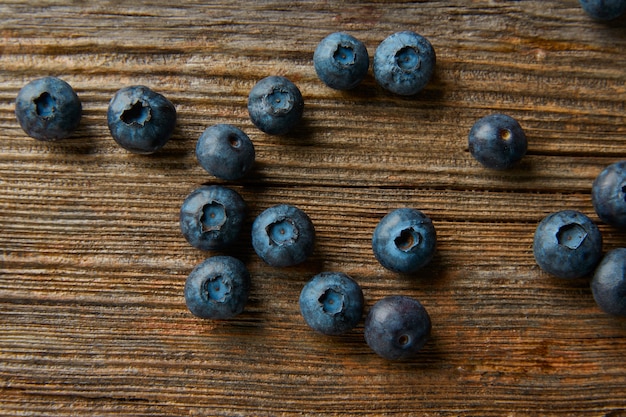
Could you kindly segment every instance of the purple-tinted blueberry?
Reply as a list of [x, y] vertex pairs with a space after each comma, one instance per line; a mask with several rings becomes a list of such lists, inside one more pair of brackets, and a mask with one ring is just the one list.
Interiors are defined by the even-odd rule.
[[586, 276], [592, 272], [600, 260], [602, 253], [602, 238], [599, 230], [595, 224], [584, 214], [574, 210], [564, 210], [547, 215], [538, 225], [534, 234], [533, 253], [536, 261], [542, 270], [561, 278], [578, 278]]
[[180, 210], [180, 225], [182, 234], [191, 245], [202, 250], [219, 250], [233, 244], [239, 235], [246, 215], [246, 206], [244, 200], [235, 190], [219, 185], [203, 185], [193, 191], [185, 198]]
[[317, 332], [327, 335], [337, 335], [345, 333], [354, 328], [362, 318], [364, 299], [362, 291], [358, 283], [344, 273], [338, 272], [323, 272], [313, 277], [303, 288], [299, 298], [300, 311], [307, 324]]
[[594, 19], [606, 21], [615, 19], [626, 13], [626, 0], [579, 0], [581, 6], [586, 13]]
[[591, 281], [591, 288], [594, 299], [600, 308], [607, 313], [618, 316], [626, 316], [626, 248], [618, 248], [610, 251], [603, 257], [596, 269], [593, 277]]
[[255, 251], [260, 258], [269, 265], [279, 267], [285, 267], [294, 265], [304, 262], [313, 252], [315, 236], [314, 226], [305, 212], [291, 205], [281, 204], [265, 209], [254, 221], [252, 227], [252, 244]]
[[404, 273], [415, 272], [430, 262], [434, 255], [436, 248], [436, 231], [430, 218], [418, 210], [410, 208], [401, 208], [392, 211], [383, 217], [374, 230], [372, 241], [372, 248], [375, 256], [382, 266], [392, 271]]
[[366, 48], [362, 42], [347, 33], [337, 32], [329, 35], [318, 44], [313, 57], [314, 67], [319, 78], [323, 82], [329, 87], [339, 90], [347, 90], [356, 87], [363, 79], [367, 73], [369, 66], [369, 56]]
[[15, 106], [15, 114], [22, 129], [31, 137], [41, 141], [51, 141], [66, 138], [78, 127], [82, 114], [82, 104], [72, 87], [66, 82], [56, 77], [45, 77], [31, 81], [20, 90], [17, 96]]
[[145, 86], [137, 85], [122, 88], [116, 92], [109, 104], [107, 115], [108, 126], [113, 139], [123, 148], [131, 152], [139, 154], [151, 154], [161, 149], [169, 140], [173, 133], [176, 123], [176, 111], [174, 106], [167, 98]]
[[206, 129], [199, 138], [196, 145], [196, 157], [201, 166], [208, 172], [216, 177], [226, 180], [238, 180], [247, 174], [251, 169], [255, 160], [255, 151], [253, 143], [250, 139], [243, 131], [236, 127], [228, 124], [216, 124]]
[[382, 357], [389, 360], [400, 360], [412, 358], [418, 353], [429, 339], [432, 326], [430, 317], [427, 311], [419, 301], [410, 297], [397, 295], [385, 297], [373, 305], [365, 319], [364, 330], [365, 341], [373, 351]]
[[436, 61], [435, 51], [428, 39], [416, 33], [409, 31], [401, 31], [391, 35], [381, 42], [375, 52], [373, 63], [373, 71], [376, 81], [385, 89], [398, 95], [414, 95], [418, 93], [428, 84], [434, 72]]
[[595, 179], [592, 186], [592, 202], [595, 210], [599, 218], [606, 223], [619, 228], [626, 228], [626, 161], [621, 161], [610, 165], [603, 170]]
[[287, 133], [295, 127], [300, 121], [303, 115], [304, 105], [302, 94], [295, 84], [286, 78], [281, 76], [270, 76], [261, 80], [254, 86], [250, 92], [248, 100], [248, 111], [252, 122], [263, 132], [274, 135], [282, 135]]
[[243, 311], [249, 296], [251, 280], [250, 275], [243, 262], [233, 257], [227, 256], [215, 256], [205, 260], [194, 268], [187, 278], [184, 289], [184, 293], [186, 304], [191, 313], [198, 317], [208, 319], [229, 319], [239, 314]]
[[472, 156], [481, 163], [484, 167], [494, 169], [508, 169], [523, 158], [527, 150], [527, 139], [523, 130], [517, 121], [511, 117], [507, 115], [496, 113], [484, 117], [475, 122], [470, 131], [468, 139], [469, 150]]

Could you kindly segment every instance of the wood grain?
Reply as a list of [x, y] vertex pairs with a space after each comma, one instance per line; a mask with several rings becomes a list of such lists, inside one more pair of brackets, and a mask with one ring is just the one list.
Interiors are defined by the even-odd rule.
[[[548, 213], [564, 208], [579, 209], [600, 224], [606, 250], [626, 245], [626, 233], [600, 223], [591, 206], [590, 184], [603, 167], [626, 156], [626, 20], [600, 24], [586, 17], [576, 1], [460, 2], [305, 1], [179, 2], [151, 1], [132, 5], [119, 1], [0, 2], [0, 416], [354, 415], [461, 416], [626, 416], [626, 321], [603, 314], [594, 303], [586, 280], [559, 281], [538, 270], [531, 253], [535, 224]], [[253, 173], [242, 181], [225, 183], [241, 193], [250, 209], [243, 237], [228, 253], [245, 261], [253, 276], [251, 299], [244, 313], [230, 322], [196, 320], [186, 309], [181, 289], [193, 266], [211, 254], [190, 248], [178, 230], [178, 210], [185, 195], [202, 183], [223, 183], [204, 172], [195, 160], [194, 143], [206, 126], [227, 122], [243, 128], [254, 141], [258, 159]], [[346, 336], [331, 339], [312, 332], [300, 317], [297, 301], [301, 287], [311, 276], [327, 269], [349, 273], [362, 285], [368, 307], [384, 295], [405, 294], [420, 298], [433, 318], [433, 337], [416, 360], [393, 364], [374, 355], [364, 342], [362, 324]], [[370, 74], [354, 92], [336, 92], [324, 86], [316, 77], [311, 58], [318, 41], [333, 31], [348, 31], [365, 43], [372, 57], [378, 43], [393, 32], [409, 28], [429, 38], [438, 53], [436, 75], [425, 91], [413, 98], [394, 97], [379, 88]], [[176, 104], [179, 122], [174, 137], [161, 152], [151, 156], [132, 155], [116, 146], [106, 127], [106, 106], [116, 90], [131, 83], [149, 85]], [[31, 79], [49, 75], [61, 76], [75, 88], [85, 108], [81, 126], [71, 138], [55, 143], [41, 143], [27, 137], [14, 119], [14, 99], [20, 88]], [[371, 234], [381, 216], [399, 206], [417, 207], [433, 218], [438, 233], [438, 253], [430, 265], [411, 277], [383, 270], [371, 253]], [[247, 237], [255, 215], [277, 202], [295, 204], [311, 215], [318, 237], [313, 257], [302, 265], [284, 269], [270, 268], [256, 257]], [[299, 86], [305, 99], [305, 121], [290, 135], [274, 138], [255, 129], [247, 115], [246, 98], [255, 81], [272, 74], [286, 75]], [[476, 119], [496, 110], [517, 117], [529, 137], [529, 152], [520, 165], [502, 173], [484, 169], [468, 154], [467, 133]]]

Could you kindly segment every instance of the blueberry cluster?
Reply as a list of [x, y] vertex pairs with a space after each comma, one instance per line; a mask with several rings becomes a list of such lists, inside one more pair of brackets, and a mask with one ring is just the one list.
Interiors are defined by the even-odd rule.
[[[618, 248], [602, 257], [602, 237], [598, 228], [586, 215], [574, 210], [564, 210], [549, 215], [540, 222], [534, 235], [533, 252], [536, 262], [545, 271], [560, 278], [581, 278], [595, 271], [591, 284], [592, 293], [599, 306], [610, 314], [626, 316], [626, 248]], [[111, 136], [123, 148], [133, 153], [151, 154], [161, 149], [171, 137], [176, 125], [176, 109], [168, 99], [145, 86], [135, 85], [118, 90], [108, 105], [107, 120]], [[223, 185], [201, 185], [183, 200], [179, 215], [181, 233], [190, 245], [204, 251], [225, 250], [239, 239], [247, 214], [246, 203], [239, 193]], [[230, 319], [243, 312], [250, 293], [251, 276], [244, 262], [232, 256], [216, 255], [208, 258], [193, 268], [185, 283], [184, 296], [187, 307], [194, 316], [207, 319]], [[429, 314], [419, 301], [408, 296], [393, 295], [377, 300], [364, 319], [364, 338], [369, 347], [384, 359], [396, 360], [414, 357], [429, 339], [432, 325]], [[385, 269], [401, 274], [412, 274], [425, 267], [435, 256], [437, 236], [432, 220], [418, 209], [402, 207], [385, 214], [372, 233], [372, 254]], [[79, 126], [82, 110], [81, 101], [70, 85], [56, 77], [46, 77], [29, 82], [17, 95], [15, 114], [23, 130], [37, 140], [52, 141], [68, 137]], [[362, 289], [354, 279], [342, 272], [326, 271], [316, 275], [303, 286], [299, 299], [300, 313], [309, 327], [324, 335], [340, 335], [355, 329], [363, 316], [365, 302]], [[263, 210], [252, 222], [251, 244], [258, 257], [271, 267], [288, 267], [304, 263], [314, 251], [315, 229], [310, 217], [299, 208], [288, 204], [279, 204]], [[391, 93], [408, 96], [421, 92], [433, 76], [436, 59], [434, 48], [425, 37], [410, 31], [393, 33], [380, 43], [373, 58], [373, 75], [379, 85]], [[283, 135], [293, 131], [303, 117], [304, 99], [298, 87], [284, 76], [269, 76], [259, 81], [250, 91], [247, 106], [250, 119], [259, 130], [272, 135]], [[227, 181], [237, 181], [250, 173], [255, 161], [254, 145], [246, 133], [233, 125], [217, 124], [207, 128], [196, 142], [195, 155], [200, 166], [214, 177]], [[515, 166], [527, 152], [527, 138], [519, 123], [508, 115], [496, 113], [477, 120], [468, 134], [468, 151], [485, 168], [501, 170]], [[364, 44], [349, 34], [338, 32], [325, 37], [318, 45], [313, 56], [314, 68], [320, 80], [328, 87], [339, 90], [353, 89], [365, 78], [369, 67], [369, 56]], [[626, 228], [626, 160], [605, 168], [592, 184], [592, 197], [595, 211], [602, 221], [619, 228]], [[583, 8], [601, 20], [625, 11], [626, 2], [614, 0], [602, 15], [592, 1], [581, 1]]]
[[[537, 225], [533, 242], [533, 253], [536, 261], [541, 269], [556, 277], [568, 279], [586, 277], [592, 274], [591, 289], [595, 300], [601, 309], [612, 315], [626, 316], [626, 248], [613, 249], [603, 256], [602, 251], [602, 237], [598, 228], [588, 216], [576, 210], [562, 210], [548, 215]], [[619, 161], [608, 166], [597, 176], [591, 187], [592, 201], [596, 213], [602, 221], [616, 228], [626, 229], [626, 161]]]

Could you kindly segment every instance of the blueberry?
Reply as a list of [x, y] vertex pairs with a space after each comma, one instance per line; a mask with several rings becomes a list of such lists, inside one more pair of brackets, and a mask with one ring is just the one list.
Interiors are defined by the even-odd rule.
[[279, 267], [291, 266], [304, 262], [311, 254], [314, 248], [315, 232], [313, 224], [306, 213], [294, 206], [283, 204], [266, 208], [254, 221], [252, 227], [252, 244], [255, 251], [261, 259], [269, 265]]
[[406, 273], [415, 272], [430, 262], [434, 255], [436, 247], [436, 231], [430, 218], [418, 210], [410, 208], [401, 208], [392, 211], [382, 218], [374, 230], [372, 241], [372, 246], [375, 257], [384, 267], [392, 271]]
[[363, 43], [347, 33], [336, 32], [329, 35], [318, 44], [313, 57], [314, 67], [319, 78], [323, 82], [329, 87], [339, 90], [347, 90], [356, 87], [363, 79], [367, 73], [369, 65], [369, 56], [366, 48]]
[[176, 124], [176, 111], [174, 105], [162, 95], [153, 91], [146, 86], [128, 86], [118, 90], [109, 103], [107, 117], [109, 129], [114, 140], [123, 148], [131, 152], [139, 154], [151, 154], [162, 148], [168, 141], [172, 135]]
[[533, 249], [535, 260], [542, 270], [561, 278], [579, 278], [590, 274], [596, 266], [601, 257], [602, 251], [602, 238], [599, 230], [595, 224], [584, 214], [574, 210], [564, 210], [547, 215], [538, 225], [534, 234]]
[[610, 314], [618, 316], [626, 316], [626, 248], [618, 248], [610, 251], [603, 257], [598, 266], [591, 281], [591, 288], [593, 296], [596, 302], [602, 310]]
[[527, 148], [527, 140], [524, 131], [516, 120], [507, 115], [496, 113], [484, 117], [475, 122], [470, 131], [468, 139], [469, 145], [469, 150], [473, 157], [477, 160], [485, 167], [493, 169], [507, 169], [511, 167], [520, 160], [526, 154]]
[[251, 277], [243, 262], [233, 257], [227, 256], [215, 256], [207, 259], [194, 268], [187, 278], [184, 289], [184, 293], [186, 304], [191, 313], [200, 318], [213, 319], [229, 319], [239, 314], [243, 311], [249, 296]]
[[191, 245], [201, 250], [215, 250], [222, 249], [232, 244], [238, 238], [245, 218], [246, 208], [244, 200], [235, 190], [219, 185], [204, 185], [191, 192], [185, 199], [180, 210], [180, 225], [182, 234]]
[[373, 351], [382, 357], [389, 360], [397, 360], [408, 359], [415, 356], [419, 350], [423, 347], [429, 338], [432, 326], [429, 314], [419, 301], [410, 297], [397, 295], [383, 298], [374, 304], [366, 317], [364, 327], [364, 334], [366, 342]]
[[304, 106], [303, 98], [300, 91], [295, 84], [286, 78], [281, 76], [269, 76], [259, 81], [252, 89], [249, 95], [248, 102], [248, 109], [251, 120], [260, 130], [266, 133], [274, 135], [279, 135], [286, 134], [298, 124], [302, 117]]
[[580, 4], [584, 11], [590, 16], [595, 19], [606, 21], [618, 18], [626, 12], [626, 0], [580, 0]]
[[18, 121], [24, 132], [31, 137], [41, 141], [51, 141], [68, 137], [78, 126], [82, 115], [82, 105], [76, 93], [68, 83], [56, 77], [44, 77], [32, 81], [25, 85], [19, 92], [16, 99], [15, 112]]
[[373, 63], [373, 71], [376, 81], [385, 89], [398, 95], [414, 95], [421, 91], [427, 84], [433, 75], [436, 61], [436, 54], [431, 44], [425, 37], [410, 31], [402, 31], [391, 35], [381, 42], [375, 52]]
[[236, 180], [241, 178], [249, 172], [253, 165], [255, 158], [255, 151], [253, 143], [245, 133], [238, 128], [227, 124], [217, 124], [206, 129], [200, 137], [196, 145], [196, 157], [201, 166], [209, 173], [219, 178], [226, 180]]
[[339, 272], [322, 272], [311, 279], [302, 289], [299, 300], [301, 314], [308, 325], [316, 331], [326, 335], [337, 335], [345, 333], [354, 328], [362, 318], [364, 299], [362, 291], [358, 283], [346, 274]]
[[592, 186], [592, 200], [594, 208], [599, 218], [606, 223], [619, 228], [626, 228], [626, 161], [621, 161], [610, 165], [603, 170], [595, 179]]

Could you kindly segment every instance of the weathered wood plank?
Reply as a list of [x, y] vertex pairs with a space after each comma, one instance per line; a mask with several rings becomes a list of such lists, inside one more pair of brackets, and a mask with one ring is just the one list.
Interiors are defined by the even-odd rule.
[[[603, 167], [626, 156], [626, 29], [623, 19], [605, 25], [588, 19], [574, 0], [502, 2], [275, 2], [186, 2], [174, 5], [160, 1], [131, 5], [121, 2], [0, 2], [0, 415], [141, 415], [448, 415], [452, 416], [555, 415], [617, 416], [626, 414], [626, 321], [607, 316], [596, 307], [586, 280], [562, 281], [540, 271], [532, 256], [533, 229], [545, 214], [564, 208], [581, 210], [598, 222], [590, 200], [591, 183]], [[185, 195], [201, 183], [222, 183], [201, 170], [194, 157], [195, 140], [208, 125], [229, 122], [246, 130], [256, 145], [257, 167], [247, 179], [227, 184], [241, 193], [250, 209], [241, 240], [226, 252], [244, 259], [253, 276], [251, 299], [244, 313], [229, 323], [196, 320], [186, 309], [182, 292], [186, 276], [197, 262], [213, 254], [191, 248], [179, 232], [178, 211]], [[342, 270], [361, 282], [368, 307], [383, 296], [400, 293], [419, 297], [433, 317], [433, 337], [415, 361], [391, 364], [374, 355], [364, 343], [362, 324], [343, 338], [327, 338], [310, 331], [299, 314], [297, 298], [306, 280], [319, 271]], [[358, 89], [339, 93], [323, 86], [312, 68], [312, 54], [318, 41], [332, 31], [346, 30], [364, 41], [371, 55], [387, 34], [410, 28], [428, 37], [437, 50], [437, 73], [424, 92], [414, 98], [399, 98], [381, 91], [370, 74]], [[180, 120], [172, 141], [156, 156], [132, 156], [115, 145], [106, 126], [106, 106], [118, 87], [139, 83], [149, 85], [172, 99]], [[37, 143], [22, 132], [13, 115], [15, 95], [27, 81], [44, 75], [58, 75], [72, 83], [84, 103], [83, 122], [72, 138], [56, 143]], [[390, 273], [377, 264], [370, 247], [371, 234], [381, 216], [399, 206], [417, 207], [432, 217], [438, 232], [438, 252], [431, 264], [411, 277]], [[262, 263], [249, 245], [252, 219], [269, 205], [285, 202], [304, 208], [316, 225], [317, 241], [313, 257], [302, 265], [278, 270]], [[272, 73], [288, 76], [300, 87], [306, 100], [304, 123], [291, 135], [273, 138], [255, 129], [246, 112], [247, 93], [257, 80]], [[517, 168], [502, 173], [483, 169], [467, 151], [467, 133], [476, 119], [496, 110], [518, 118], [529, 138], [529, 153]], [[626, 245], [626, 233], [601, 224], [605, 250]]]

